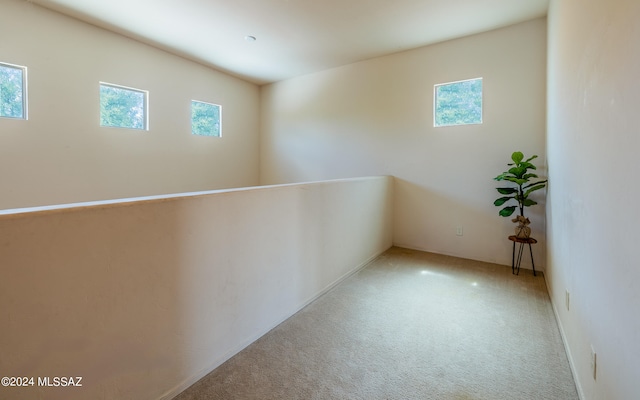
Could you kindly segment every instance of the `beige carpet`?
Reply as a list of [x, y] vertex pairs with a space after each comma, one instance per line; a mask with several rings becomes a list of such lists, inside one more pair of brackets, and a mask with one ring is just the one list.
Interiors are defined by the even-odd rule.
[[521, 270], [519, 276], [512, 275], [509, 267], [397, 248], [392, 248], [328, 293], [280, 325], [182, 393], [175, 399], [463, 399], [510, 400], [579, 399], [546, 289], [543, 276], [533, 277], [530, 270]]

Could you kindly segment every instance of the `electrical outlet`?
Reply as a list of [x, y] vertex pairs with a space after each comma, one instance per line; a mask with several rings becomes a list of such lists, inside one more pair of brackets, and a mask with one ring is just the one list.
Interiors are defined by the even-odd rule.
[[591, 346], [591, 361], [590, 363], [592, 374], [593, 379], [596, 380], [597, 366], [597, 356], [594, 348], [592, 344]]
[[569, 311], [570, 307], [570, 294], [569, 290], [566, 290], [565, 302], [567, 311]]
[[463, 227], [461, 226], [457, 226], [456, 229], [456, 235], [459, 236], [463, 236]]

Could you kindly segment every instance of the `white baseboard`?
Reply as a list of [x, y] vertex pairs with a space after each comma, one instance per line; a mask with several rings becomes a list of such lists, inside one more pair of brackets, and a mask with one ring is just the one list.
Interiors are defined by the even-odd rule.
[[[443, 252], [418, 246], [410, 245], [399, 243], [394, 243], [393, 246], [413, 250], [448, 256], [464, 259], [482, 262], [492, 264], [503, 265], [511, 268], [511, 262], [507, 263], [498, 262], [494, 260], [464, 257], [457, 254], [447, 252]], [[529, 265], [522, 265], [521, 269], [532, 271], [532, 267]], [[544, 268], [536, 267], [536, 272], [544, 272]]]
[[571, 371], [573, 376], [577, 391], [580, 400], [587, 400], [579, 380], [571, 352], [565, 333], [564, 329], [559, 316], [558, 310], [551, 294], [551, 290], [549, 286], [548, 280], [545, 275], [545, 282], [551, 303], [554, 314], [560, 333], [561, 337], [567, 356]]

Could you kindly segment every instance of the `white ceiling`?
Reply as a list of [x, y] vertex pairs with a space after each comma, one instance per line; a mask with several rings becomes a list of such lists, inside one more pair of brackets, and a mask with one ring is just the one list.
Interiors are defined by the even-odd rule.
[[[514, 24], [546, 15], [549, 0], [29, 0], [35, 3], [177, 54], [258, 84], [273, 82], [321, 70]], [[258, 38], [252, 43], [244, 39], [248, 34]]]

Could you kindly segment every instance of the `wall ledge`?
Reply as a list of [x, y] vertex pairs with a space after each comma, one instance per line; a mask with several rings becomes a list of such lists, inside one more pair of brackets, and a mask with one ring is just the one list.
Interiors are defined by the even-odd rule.
[[256, 186], [223, 189], [192, 192], [187, 192], [168, 194], [115, 199], [72, 203], [9, 209], [0, 210], [0, 220], [5, 216], [19, 216], [27, 214], [31, 216], [35, 213], [49, 214], [59, 212], [70, 212], [88, 208], [105, 208], [137, 205], [141, 203], [172, 201], [189, 198], [193, 198], [212, 195], [223, 195], [227, 193], [233, 193], [247, 191], [265, 190], [283, 187], [319, 185], [341, 182], [346, 182], [363, 181], [377, 179], [390, 176], [370, 176], [366, 177], [361, 177], [316, 181], [281, 184]]

